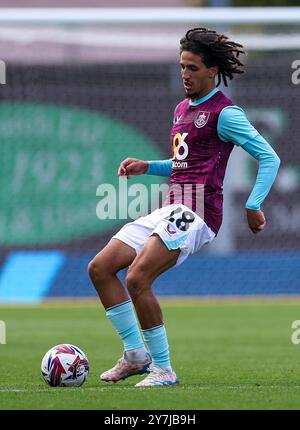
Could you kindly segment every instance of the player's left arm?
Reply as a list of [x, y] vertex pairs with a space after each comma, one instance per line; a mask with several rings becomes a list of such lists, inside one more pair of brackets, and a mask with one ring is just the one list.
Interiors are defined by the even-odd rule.
[[218, 133], [220, 138], [226, 142], [230, 141], [241, 147], [256, 159], [258, 160], [258, 171], [255, 184], [245, 206], [247, 214], [247, 218], [249, 227], [253, 233], [257, 233], [265, 227], [266, 223], [265, 216], [261, 209], [262, 204], [269, 192], [273, 184], [277, 174], [280, 163], [280, 159], [274, 150], [269, 144], [249, 122], [243, 110], [236, 106], [231, 106], [224, 109], [219, 116], [218, 127]]

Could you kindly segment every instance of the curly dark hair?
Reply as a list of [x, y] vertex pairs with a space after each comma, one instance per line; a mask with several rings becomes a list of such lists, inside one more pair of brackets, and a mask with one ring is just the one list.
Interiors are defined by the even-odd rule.
[[245, 54], [242, 44], [237, 43], [229, 40], [226, 35], [217, 33], [216, 31], [201, 27], [189, 30], [186, 34], [180, 41], [180, 54], [184, 51], [189, 51], [202, 57], [202, 60], [207, 67], [217, 66], [219, 67], [217, 87], [223, 78], [224, 85], [227, 86], [227, 78], [232, 79], [234, 74], [241, 74], [245, 72], [242, 70], [243, 64], [238, 58], [240, 54]]

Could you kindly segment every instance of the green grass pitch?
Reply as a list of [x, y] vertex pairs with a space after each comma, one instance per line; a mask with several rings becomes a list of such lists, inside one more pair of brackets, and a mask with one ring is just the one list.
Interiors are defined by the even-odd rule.
[[[102, 308], [94, 302], [45, 304], [37, 306], [11, 307], [0, 307], [0, 319], [6, 323], [6, 344], [0, 344], [0, 409], [97, 409], [118, 410], [122, 409], [145, 410], [185, 409], [189, 410], [212, 409], [300, 409], [300, 346], [292, 343], [292, 321], [300, 319], [300, 300], [216, 301], [180, 300], [161, 301], [168, 332], [172, 363], [180, 380], [179, 387], [138, 389], [133, 387], [142, 377], [133, 377], [115, 384], [109, 384], [99, 381], [99, 373], [113, 366], [122, 353], [121, 342], [106, 317]], [[51, 388], [41, 379], [40, 366], [42, 357], [49, 348], [60, 343], [72, 343], [85, 351], [90, 361], [90, 375], [81, 388]]]

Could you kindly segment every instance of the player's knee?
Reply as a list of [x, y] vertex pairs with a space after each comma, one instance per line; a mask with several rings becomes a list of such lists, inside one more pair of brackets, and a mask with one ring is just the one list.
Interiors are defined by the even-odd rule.
[[130, 270], [129, 268], [126, 278], [126, 285], [131, 297], [133, 300], [139, 296], [144, 290], [144, 289], [148, 287], [148, 284], [146, 275], [141, 270], [137, 269], [134, 269]]
[[108, 274], [106, 268], [102, 265], [101, 261], [93, 259], [89, 262], [88, 267], [88, 273], [91, 279], [94, 284], [98, 284], [101, 283], [107, 279]]
[[89, 277], [90, 277], [93, 282], [97, 276], [98, 272], [97, 264], [95, 263], [94, 259], [90, 261], [88, 265], [88, 271]]

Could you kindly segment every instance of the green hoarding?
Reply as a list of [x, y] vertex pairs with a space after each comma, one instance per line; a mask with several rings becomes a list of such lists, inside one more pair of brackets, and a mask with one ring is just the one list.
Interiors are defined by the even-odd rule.
[[[0, 103], [0, 145], [1, 149], [0, 202], [0, 242], [2, 246], [41, 245], [63, 243], [101, 233], [124, 223], [124, 220], [99, 220], [96, 215], [96, 206], [99, 199], [96, 195], [96, 190], [99, 184], [108, 183], [118, 187], [117, 169], [121, 161], [128, 156], [146, 159], [162, 159], [160, 151], [149, 138], [126, 124], [97, 112], [76, 108], [46, 104], [24, 103]], [[132, 179], [148, 186], [153, 182], [153, 177], [143, 175]], [[158, 177], [155, 183], [160, 183]]]

